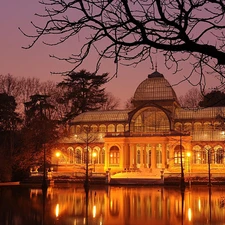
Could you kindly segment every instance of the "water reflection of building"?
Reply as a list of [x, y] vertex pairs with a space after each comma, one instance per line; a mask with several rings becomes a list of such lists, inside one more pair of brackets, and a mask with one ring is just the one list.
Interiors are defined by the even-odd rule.
[[[59, 221], [59, 224], [93, 224], [112, 225], [117, 224], [121, 225], [134, 224], [152, 224], [156, 225], [165, 224], [211, 224], [220, 224], [224, 221], [225, 212], [225, 208], [223, 204], [225, 193], [222, 188], [212, 188], [212, 195], [209, 202], [209, 195], [208, 188], [196, 187], [189, 190], [185, 191], [183, 198], [179, 189], [172, 189], [160, 187], [145, 187], [141, 188], [117, 187], [110, 187], [90, 190], [88, 197], [88, 206], [86, 212], [86, 196], [83, 188], [55, 188], [51, 189], [53, 198], [46, 198], [46, 218], [47, 224], [52, 224], [52, 220]], [[31, 199], [34, 204], [30, 204], [38, 210], [36, 197], [32, 195]]]
[[[89, 163], [96, 166], [97, 171], [105, 171], [109, 169], [114, 172], [125, 170], [133, 170], [138, 169], [143, 172], [156, 172], [164, 169], [168, 172], [180, 172], [181, 157], [184, 163], [184, 171], [191, 173], [207, 172], [209, 158], [210, 160], [212, 173], [220, 173], [225, 172], [224, 161], [224, 143], [225, 137], [220, 119], [224, 117], [225, 107], [218, 107], [199, 109], [195, 109], [181, 108], [178, 101], [176, 94], [171, 86], [164, 76], [157, 71], [151, 74], [138, 86], [134, 94], [133, 101], [135, 108], [131, 110], [98, 111], [82, 113], [73, 119], [70, 124], [70, 136], [64, 139], [58, 149], [64, 156], [59, 159], [53, 158], [53, 162], [57, 161], [60, 165], [64, 164], [74, 169], [85, 164], [86, 156], [86, 149], [87, 145], [83, 128], [88, 127], [92, 129], [87, 135], [95, 138], [88, 143], [89, 159]], [[93, 153], [96, 153], [95, 158]]]

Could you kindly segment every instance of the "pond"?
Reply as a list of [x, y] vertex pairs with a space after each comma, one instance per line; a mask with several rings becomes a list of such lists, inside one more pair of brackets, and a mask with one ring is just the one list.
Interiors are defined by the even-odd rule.
[[225, 218], [225, 186], [214, 186], [210, 189], [206, 186], [193, 186], [181, 192], [179, 188], [171, 187], [132, 187], [124, 186], [120, 187], [112, 186], [92, 186], [87, 194], [82, 185], [66, 184], [55, 185], [53, 187], [49, 187], [44, 195], [42, 189], [25, 186], [18, 186], [0, 187], [0, 224], [3, 225], [90, 225], [143, 225], [147, 224], [162, 225], [193, 225], [191, 224], [204, 225], [208, 224], [215, 225], [224, 224]]

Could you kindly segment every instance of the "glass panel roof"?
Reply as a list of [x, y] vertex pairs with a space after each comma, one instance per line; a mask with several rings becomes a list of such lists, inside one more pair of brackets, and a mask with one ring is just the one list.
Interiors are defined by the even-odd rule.
[[134, 96], [134, 101], [138, 101], [155, 100], [173, 100], [177, 99], [177, 97], [173, 89], [167, 80], [163, 77], [153, 77], [149, 76], [149, 78], [148, 78], [141, 83], [136, 90]]
[[[76, 123], [77, 122], [81, 123], [84, 122], [124, 122], [122, 121], [128, 122], [128, 114], [131, 110], [112, 110], [110, 111], [98, 111], [86, 112], [79, 115], [72, 120], [72, 122]], [[225, 107], [212, 107], [210, 108], [189, 109], [187, 108], [178, 108], [176, 111], [175, 119], [179, 120], [182, 119], [209, 119], [214, 118], [219, 115], [223, 116], [224, 114], [225, 116]]]
[[201, 119], [214, 118], [219, 115], [223, 116], [224, 114], [225, 116], [225, 107], [211, 107], [209, 108], [204, 108], [194, 109], [182, 108], [178, 108], [176, 111], [176, 116], [175, 118], [179, 120], [180, 119]]
[[128, 121], [128, 113], [131, 111], [129, 110], [113, 110], [109, 111], [96, 111], [86, 112], [79, 115], [72, 120], [72, 122], [100, 122], [121, 121]]

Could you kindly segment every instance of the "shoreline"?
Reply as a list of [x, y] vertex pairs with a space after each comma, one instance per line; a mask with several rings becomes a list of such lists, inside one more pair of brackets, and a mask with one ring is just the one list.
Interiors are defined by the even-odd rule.
[[0, 186], [16, 186], [20, 185], [20, 184], [19, 180], [18, 182], [0, 182]]

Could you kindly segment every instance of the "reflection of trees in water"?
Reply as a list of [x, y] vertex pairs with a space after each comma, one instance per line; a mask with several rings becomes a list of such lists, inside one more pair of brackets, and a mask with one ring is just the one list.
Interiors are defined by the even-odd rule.
[[55, 224], [85, 224], [100, 224], [107, 225], [107, 221], [111, 221], [115, 224], [142, 224], [151, 223], [155, 225], [160, 224], [186, 224], [189, 222], [197, 224], [203, 224], [211, 220], [211, 224], [215, 224], [219, 222], [223, 221], [225, 210], [225, 191], [221, 188], [212, 187], [212, 193], [210, 194], [208, 187], [193, 187], [182, 192], [179, 188], [175, 189], [159, 187], [112, 187], [104, 186], [96, 188], [90, 188], [87, 196], [82, 185], [80, 187], [76, 186], [69, 186], [49, 188], [43, 197], [41, 189], [31, 189], [19, 187], [5, 188], [0, 188], [0, 224], [21, 224], [25, 225], [36, 224], [50, 225]]
[[40, 213], [42, 209], [42, 199], [40, 198], [36, 198], [35, 203], [36, 204], [31, 204], [30, 199], [30, 195], [29, 188], [11, 187], [1, 187], [0, 192], [0, 224], [21, 224], [25, 225], [32, 224], [41, 224], [42, 222], [42, 218]]

